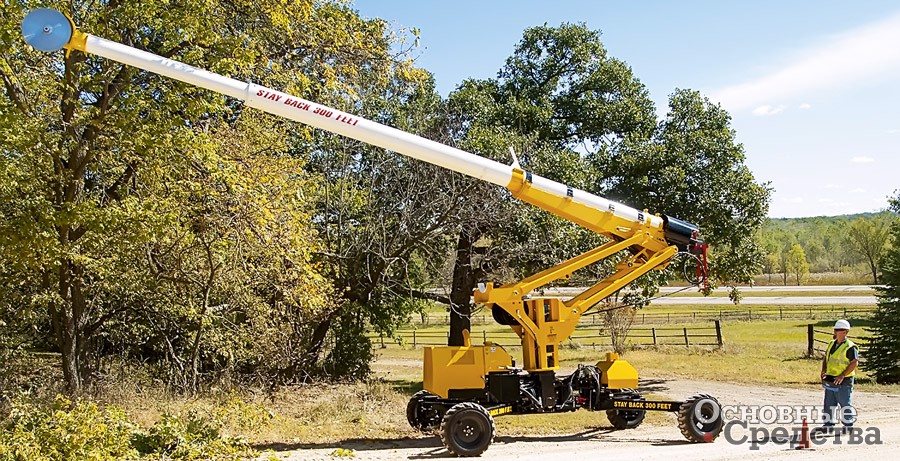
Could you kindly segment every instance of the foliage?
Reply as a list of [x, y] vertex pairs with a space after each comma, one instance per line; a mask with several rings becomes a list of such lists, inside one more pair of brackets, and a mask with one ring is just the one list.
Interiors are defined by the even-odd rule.
[[243, 459], [256, 454], [246, 440], [227, 434], [228, 427], [248, 433], [256, 432], [271, 420], [270, 414], [253, 405], [249, 405], [232, 395], [227, 397], [212, 409], [192, 408], [179, 415], [163, 415], [161, 419], [148, 429], [143, 429], [130, 421], [123, 410], [111, 406], [104, 408], [84, 400], [73, 403], [60, 395], [50, 406], [23, 400], [15, 402], [9, 424], [0, 428], [0, 460], [18, 460], [127, 459], [193, 460], [208, 459]]
[[180, 415], [163, 415], [158, 422], [146, 430], [136, 432], [133, 437], [133, 446], [149, 459], [201, 460], [206, 459], [244, 459], [256, 454], [246, 439], [228, 434], [226, 428], [235, 427], [252, 433], [267, 424], [271, 415], [232, 397], [223, 405], [210, 410], [198, 408], [192, 408]]
[[351, 449], [341, 448], [337, 448], [328, 455], [334, 457], [348, 457], [352, 458], [356, 457], [356, 453]]
[[[872, 375], [878, 383], [900, 383], [900, 223], [895, 221], [891, 226], [891, 232], [892, 246], [885, 253], [882, 262], [882, 279], [883, 286], [877, 288], [878, 292], [878, 306], [872, 319], [874, 324], [870, 329], [872, 333], [872, 338], [869, 342], [865, 352], [866, 361], [862, 363], [866, 371]], [[893, 212], [900, 212], [900, 195], [891, 200], [891, 207]]]
[[[648, 92], [625, 63], [609, 56], [597, 33], [579, 24], [564, 24], [558, 27], [545, 26], [528, 29], [495, 80], [466, 81], [450, 97], [450, 107], [460, 113], [459, 145], [486, 156], [497, 157], [508, 146], [516, 147], [522, 167], [551, 179], [625, 202], [637, 208], [646, 208], [700, 224], [705, 239], [712, 243], [712, 277], [726, 282], [747, 282], [762, 264], [763, 255], [755, 238], [767, 211], [770, 189], [753, 178], [726, 112], [694, 91], [680, 90], [670, 98], [670, 114], [658, 125]], [[486, 194], [477, 197], [492, 214], [475, 216], [459, 233], [451, 296], [455, 306], [463, 305], [462, 316], [451, 312], [451, 344], [464, 326], [468, 295], [481, 278], [510, 281], [545, 268], [600, 244], [602, 239], [542, 211], [520, 204], [510, 204], [507, 196], [494, 197]], [[675, 274], [671, 272], [650, 274], [636, 283], [648, 296]], [[610, 272], [610, 260], [592, 267], [587, 278], [597, 280]]]
[[691, 222], [700, 226], [703, 239], [711, 244], [710, 261], [710, 275], [715, 281], [745, 283], [762, 267], [764, 256], [756, 237], [766, 217], [771, 189], [767, 184], [758, 184], [746, 163], [743, 146], [736, 142], [730, 114], [695, 91], [678, 90], [669, 97], [669, 113], [659, 124], [650, 142], [628, 141], [618, 150], [592, 157], [598, 172], [598, 190], [612, 198]]
[[629, 333], [634, 321], [636, 310], [634, 307], [626, 304], [621, 306], [612, 305], [604, 310], [603, 320], [604, 324], [610, 335], [611, 343], [615, 352], [621, 355], [625, 353]]
[[[454, 182], [458, 179], [441, 168], [343, 137], [319, 132], [311, 141], [299, 140], [294, 147], [298, 154], [309, 153], [308, 172], [325, 179], [309, 188], [315, 206], [311, 220], [323, 244], [315, 256], [322, 273], [331, 280], [344, 304], [318, 320], [311, 344], [322, 350], [330, 343], [340, 344], [328, 353], [328, 372], [350, 377], [355, 370], [366, 372], [371, 355], [365, 347], [368, 342], [362, 335], [365, 326], [388, 336], [414, 312], [421, 312], [428, 303], [425, 287], [433, 285], [447, 242], [444, 234], [453, 224], [459, 204], [454, 198]], [[359, 88], [366, 97], [353, 109], [360, 115], [429, 137], [441, 138], [440, 101], [429, 75], [400, 65], [385, 79], [374, 79], [365, 72]]]
[[[311, 182], [319, 179], [303, 172], [304, 158], [321, 148], [311, 131], [246, 110], [230, 98], [80, 52], [47, 54], [28, 49], [17, 32], [24, 13], [43, 2], [6, 2], [2, 7], [0, 73], [6, 91], [0, 102], [0, 234], [0, 320], [35, 347], [60, 351], [65, 384], [77, 394], [102, 372], [102, 358], [115, 353], [156, 364], [172, 385], [195, 391], [200, 379], [231, 372], [279, 383], [307, 379], [319, 366], [318, 327], [341, 304], [330, 302], [331, 286], [312, 259], [319, 238], [311, 229]], [[390, 46], [396, 39], [382, 20], [361, 18], [346, 2], [291, 1], [174, 3], [112, 2], [99, 9], [91, 1], [59, 4], [87, 32], [240, 79], [248, 79], [349, 108], [366, 105], [368, 81], [383, 85], [397, 74], [413, 79], [417, 74], [405, 59], [394, 55]], [[291, 157], [283, 156], [292, 140], [305, 140], [304, 148]]]
[[131, 445], [131, 437], [136, 429], [122, 410], [114, 408], [101, 409], [95, 404], [83, 401], [75, 403], [59, 396], [52, 405], [42, 406], [25, 402], [14, 405], [10, 424], [0, 429], [0, 460], [49, 460], [90, 459], [113, 459], [136, 458], [138, 453]]
[[889, 242], [890, 236], [890, 225], [888, 221], [891, 218], [887, 215], [881, 215], [873, 219], [867, 220], [859, 218], [850, 223], [850, 227], [847, 231], [848, 241], [851, 247], [864, 257], [868, 263], [873, 279], [873, 284], [879, 284], [879, 273], [881, 266], [881, 260]]
[[795, 277], [797, 285], [801, 285], [802, 280], [809, 274], [809, 267], [804, 250], [799, 244], [793, 244], [787, 255], [786, 270], [791, 273]]
[[790, 272], [787, 266], [788, 253], [794, 244], [799, 244], [805, 252], [811, 273], [834, 272], [853, 272], [862, 274], [868, 272], [874, 282], [874, 275], [880, 272], [880, 257], [890, 245], [887, 229], [895, 218], [891, 213], [880, 212], [826, 217], [791, 218], [768, 219], [758, 235], [766, 254], [766, 261], [762, 272], [769, 275], [780, 274], [785, 285]]

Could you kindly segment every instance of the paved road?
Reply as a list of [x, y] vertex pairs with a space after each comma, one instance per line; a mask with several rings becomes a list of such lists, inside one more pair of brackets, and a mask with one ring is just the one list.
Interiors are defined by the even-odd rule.
[[[771, 306], [784, 305], [813, 305], [818, 306], [841, 305], [873, 305], [877, 304], [876, 296], [811, 296], [771, 297], [773, 296], [761, 297], [744, 296], [739, 305], [767, 305]], [[664, 297], [653, 300], [651, 305], [700, 305], [704, 306], [715, 305], [735, 305], [727, 296], [711, 296], [709, 297]]]
[[[865, 285], [840, 285], [818, 286], [789, 286], [769, 286], [737, 287], [744, 293], [767, 292], [845, 292], [849, 293], [856, 292], [867, 292], [873, 290], [873, 286]], [[668, 293], [680, 290], [684, 287], [661, 287], [661, 293]], [[720, 287], [714, 292], [726, 292], [730, 291], [730, 287]]]
[[[740, 287], [743, 296], [740, 305], [814, 305], [818, 306], [839, 305], [877, 305], [877, 299], [874, 295], [860, 294], [873, 292], [871, 286], [756, 286], [754, 287]], [[693, 296], [671, 296], [661, 297], [652, 301], [652, 305], [696, 305], [700, 306], [721, 305], [735, 305], [727, 296], [729, 288], [725, 287], [715, 290], [712, 296], [705, 297]], [[551, 296], [569, 297], [581, 292], [586, 288], [570, 287], [561, 287], [546, 290], [545, 294]], [[799, 296], [753, 296], [754, 293], [766, 293], [768, 292], [796, 292]], [[690, 291], [694, 289], [684, 290], [684, 287], [662, 287], [658, 296], [663, 296], [683, 290]], [[803, 292], [834, 292], [839, 294], [832, 296], [802, 296]]]

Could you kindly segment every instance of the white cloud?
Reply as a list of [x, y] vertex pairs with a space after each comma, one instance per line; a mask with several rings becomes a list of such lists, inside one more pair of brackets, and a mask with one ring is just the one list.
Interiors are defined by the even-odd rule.
[[801, 197], [788, 197], [781, 199], [783, 202], [788, 203], [796, 204], [805, 202], [803, 201], [805, 200]]
[[820, 203], [832, 203], [833, 201], [833, 199], [827, 198], [821, 198], [817, 201]]
[[768, 101], [813, 94], [818, 91], [843, 88], [859, 83], [865, 83], [877, 77], [884, 77], [887, 72], [900, 69], [900, 17], [900, 13], [885, 19], [856, 28], [825, 39], [815, 46], [803, 50], [790, 61], [769, 74], [710, 92], [711, 99], [719, 101], [729, 110], [741, 110], [758, 107]]
[[812, 106], [808, 103], [803, 103], [798, 106], [800, 108], [798, 109], [806, 110], [811, 108]]
[[851, 193], [863, 193], [867, 192], [866, 189], [860, 188], [856, 188], [849, 191]]
[[871, 163], [875, 161], [873, 158], [865, 156], [856, 156], [849, 160], [853, 163]]
[[895, 134], [900, 133], [900, 129], [890, 129], [885, 131], [888, 134]]
[[774, 107], [767, 105], [763, 105], [754, 109], [752, 113], [758, 116], [768, 116], [777, 114], [783, 111], [785, 107], [784, 105], [779, 105], [778, 107]]
[[824, 185], [823, 187], [824, 189], [833, 190], [839, 190], [845, 188], [842, 186], [837, 184], [831, 183]]

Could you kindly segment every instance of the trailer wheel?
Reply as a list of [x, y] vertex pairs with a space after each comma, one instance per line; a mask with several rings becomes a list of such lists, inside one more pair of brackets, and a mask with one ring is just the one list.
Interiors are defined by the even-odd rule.
[[438, 397], [425, 390], [420, 390], [409, 399], [406, 411], [407, 419], [411, 427], [420, 431], [425, 432], [432, 430], [438, 426], [440, 419], [438, 413], [429, 407], [423, 406], [423, 403], [428, 400], [437, 399]]
[[[607, 418], [614, 428], [619, 430], [628, 429], [633, 429], [639, 426], [643, 421], [646, 414], [646, 410], [625, 410], [611, 409], [606, 411]], [[644, 399], [638, 392], [630, 389], [626, 389], [622, 392], [630, 395], [622, 396], [637, 401], [643, 401]]]
[[713, 442], [723, 428], [723, 418], [721, 406], [715, 398], [706, 394], [698, 394], [686, 400], [682, 405], [678, 413], [678, 419], [679, 429], [688, 441], [695, 442]]
[[450, 452], [458, 456], [468, 457], [479, 456], [486, 450], [491, 443], [494, 436], [494, 423], [493, 419], [486, 409], [477, 403], [469, 402], [463, 402], [455, 405], [449, 409], [443, 418], [440, 430], [440, 437], [443, 444]]

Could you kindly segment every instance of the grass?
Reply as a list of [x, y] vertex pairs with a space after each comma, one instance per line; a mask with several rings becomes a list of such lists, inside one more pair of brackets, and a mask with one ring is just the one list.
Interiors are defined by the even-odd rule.
[[[805, 358], [807, 345], [807, 324], [814, 323], [819, 330], [829, 330], [833, 321], [784, 320], [780, 321], [726, 321], [722, 323], [724, 348], [679, 346], [637, 347], [627, 352], [625, 357], [645, 376], [667, 376], [741, 383], [799, 386], [818, 386], [817, 378], [821, 363], [819, 358]], [[422, 353], [420, 349], [390, 347], [378, 351], [377, 371], [384, 379], [413, 381], [421, 378], [420, 363]], [[575, 347], [567, 346], [561, 352], [563, 369], [572, 369], [579, 363], [592, 363], [597, 361], [608, 348]], [[473, 335], [473, 343], [480, 344], [483, 330], [488, 338], [506, 344], [515, 342], [507, 327], [498, 326], [479, 327]], [[858, 390], [900, 393], [900, 385], [882, 386], [871, 383], [866, 373], [860, 369], [857, 373]], [[855, 325], [851, 338], [866, 339], [865, 327], [870, 325], [868, 320], [850, 318], [851, 323]], [[421, 335], [432, 333], [443, 335], [447, 327], [429, 326], [419, 330]], [[708, 322], [693, 324], [679, 324], [676, 326], [690, 328], [709, 327]], [[506, 347], [520, 364], [521, 355], [518, 347]]]
[[[423, 350], [394, 346], [375, 350], [377, 359], [373, 365], [374, 377], [367, 382], [297, 386], [281, 389], [273, 394], [240, 390], [237, 395], [253, 408], [263, 409], [274, 414], [273, 422], [258, 432], [245, 435], [261, 449], [273, 448], [277, 450], [314, 448], [359, 447], [374, 443], [393, 444], [423, 436], [406, 424], [404, 409], [409, 397], [421, 388]], [[805, 358], [807, 320], [779, 321], [726, 321], [722, 323], [725, 346], [721, 348], [671, 346], [633, 348], [623, 356], [646, 378], [678, 378], [816, 389], [820, 360]], [[212, 406], [219, 403], [223, 394], [231, 395], [227, 389], [213, 389], [200, 397], [181, 397], [157, 388], [129, 384], [129, 378], [135, 382], [148, 382], [150, 378], [124, 373], [112, 378], [117, 384], [103, 391], [103, 402], [124, 407], [132, 419], [148, 427], [166, 413], [173, 414], [194, 406]], [[511, 415], [496, 418], [497, 433], [506, 436], [572, 434], [609, 426], [604, 412], [579, 411], [560, 414]], [[594, 363], [609, 349], [604, 346], [596, 348], [566, 344], [561, 352], [563, 374], [571, 372], [579, 363]], [[865, 372], [858, 372], [858, 390], [900, 394], [900, 385], [883, 386], [871, 383]], [[473, 343], [480, 343], [482, 329], [489, 338], [511, 337], [508, 327], [486, 324], [473, 334]], [[644, 425], [671, 426], [675, 424], [675, 415], [663, 412], [648, 412]], [[433, 334], [441, 340], [448, 327], [431, 325], [418, 328], [420, 334]], [[851, 338], [865, 336], [866, 319], [850, 319], [854, 326]], [[833, 320], [812, 321], [817, 329], [828, 330]], [[519, 347], [507, 347], [511, 354], [521, 363]], [[710, 325], [705, 323], [674, 325], [691, 328]], [[666, 399], [661, 395], [652, 395], [648, 398]], [[681, 313], [683, 307], [671, 306]]]

